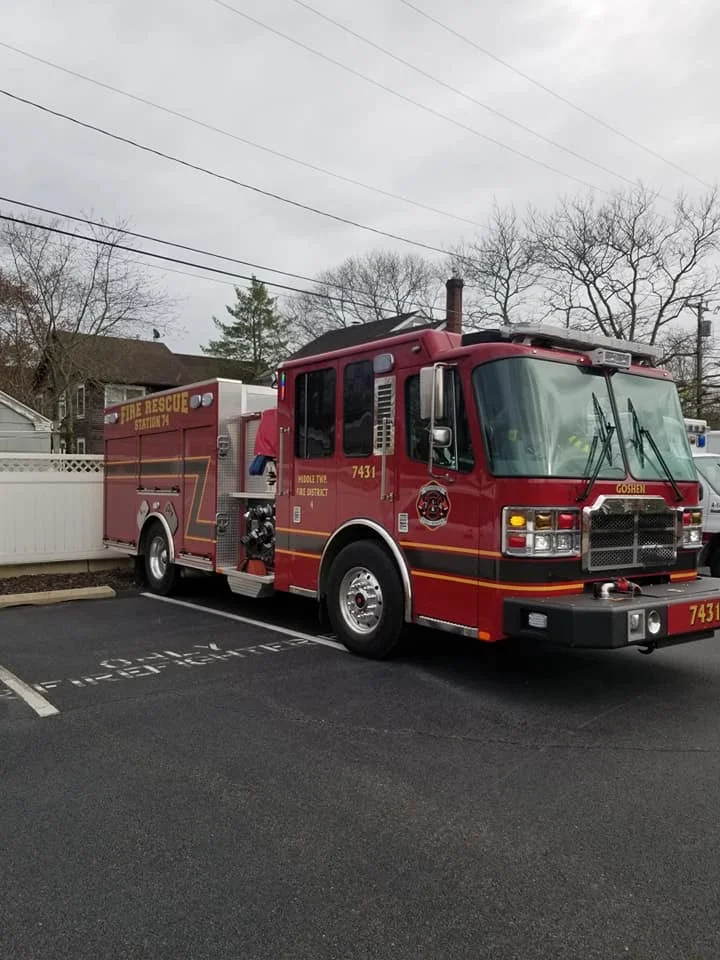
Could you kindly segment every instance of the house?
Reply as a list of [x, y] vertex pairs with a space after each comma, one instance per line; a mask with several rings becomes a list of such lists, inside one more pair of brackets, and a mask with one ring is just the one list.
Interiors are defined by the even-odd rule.
[[411, 329], [420, 329], [433, 328], [441, 330], [446, 328], [446, 320], [432, 320], [416, 312], [400, 315], [327, 331], [305, 345], [293, 354], [291, 359], [302, 358], [326, 353], [401, 334]]
[[51, 399], [59, 394], [50, 381], [47, 361], [39, 366], [36, 381], [44, 412], [53, 414], [59, 428], [59, 442], [62, 449], [79, 453], [103, 453], [104, 411], [107, 406], [132, 400], [150, 393], [218, 377], [241, 380], [247, 379], [248, 365], [230, 360], [174, 353], [163, 342], [94, 335], [57, 333], [53, 348], [65, 382], [73, 383], [72, 389], [61, 391], [55, 407]]
[[0, 453], [51, 453], [53, 422], [1, 390], [0, 393]]

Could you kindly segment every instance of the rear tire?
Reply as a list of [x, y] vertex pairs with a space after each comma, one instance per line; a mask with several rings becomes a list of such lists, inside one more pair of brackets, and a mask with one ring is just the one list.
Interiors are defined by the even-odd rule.
[[178, 568], [170, 562], [170, 547], [166, 531], [160, 522], [156, 521], [150, 525], [144, 538], [144, 565], [146, 582], [150, 591], [156, 594], [165, 596], [169, 594], [175, 585], [178, 575]]
[[720, 578], [720, 546], [715, 546], [709, 558], [709, 565], [711, 576], [715, 578]]
[[374, 659], [383, 659], [391, 656], [397, 649], [402, 638], [404, 622], [404, 594], [402, 582], [394, 562], [380, 545], [372, 541], [362, 541], [347, 546], [338, 554], [330, 569], [326, 599], [328, 614], [334, 631], [343, 644], [354, 654]]

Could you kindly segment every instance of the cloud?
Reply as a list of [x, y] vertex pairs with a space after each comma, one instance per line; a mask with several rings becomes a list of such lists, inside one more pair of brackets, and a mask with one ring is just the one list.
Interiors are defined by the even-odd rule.
[[[492, 201], [545, 205], [578, 185], [403, 102], [224, 10], [208, 0], [127, 0], [121, 6], [37, 0], [0, 12], [0, 29], [7, 42], [300, 158], [472, 219], [484, 220]], [[466, 0], [448, 7], [435, 0], [416, 0], [422, 8], [687, 169], [713, 181], [718, 138], [713, 99], [718, 11], [706, 0], [681, 11], [643, 0], [636, 3], [515, 0], [492, 8]], [[129, 218], [136, 230], [308, 275], [380, 245], [380, 238], [301, 212], [142, 153], [3, 99], [0, 169], [5, 194], [74, 214], [91, 210], [108, 219]], [[318, 207], [441, 247], [472, 233], [471, 227], [315, 173], [0, 50], [2, 87], [176, 155]], [[628, 177], [645, 179], [668, 193], [698, 186], [672, 168], [612, 134], [423, 19], [396, 0], [368, 0], [363, 4], [314, 0], [319, 9], [475, 97]], [[429, 82], [286, 0], [232, 0], [241, 9], [391, 87], [548, 164], [609, 190], [622, 182], [559, 151]], [[193, 351], [212, 334], [212, 319], [232, 297], [232, 286], [153, 270], [180, 304], [175, 347]]]

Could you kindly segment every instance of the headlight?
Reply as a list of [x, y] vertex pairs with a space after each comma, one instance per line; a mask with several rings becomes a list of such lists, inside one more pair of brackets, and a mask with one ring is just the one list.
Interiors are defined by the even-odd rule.
[[547, 534], [536, 533], [534, 540], [535, 553], [546, 552], [550, 552], [552, 548], [552, 537]]
[[573, 539], [574, 541], [573, 535], [568, 533], [558, 533], [555, 540], [556, 546], [556, 552], [560, 553], [563, 552], [571, 552], [574, 546]]

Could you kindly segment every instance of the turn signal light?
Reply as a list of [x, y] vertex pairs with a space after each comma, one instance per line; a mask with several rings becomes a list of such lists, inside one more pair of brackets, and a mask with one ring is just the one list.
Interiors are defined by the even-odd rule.
[[512, 528], [517, 529], [526, 527], [527, 520], [525, 515], [520, 513], [514, 513], [509, 516], [508, 521], [508, 525]]

